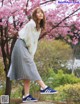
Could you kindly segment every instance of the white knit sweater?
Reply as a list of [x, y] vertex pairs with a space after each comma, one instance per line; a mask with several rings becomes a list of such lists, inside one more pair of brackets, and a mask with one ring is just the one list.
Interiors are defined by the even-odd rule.
[[38, 40], [41, 32], [41, 28], [38, 32], [36, 29], [36, 24], [34, 20], [32, 19], [19, 31], [18, 35], [19, 33], [19, 38], [24, 40], [26, 44], [26, 46], [27, 46], [30, 53], [33, 58], [36, 51], [38, 42]]

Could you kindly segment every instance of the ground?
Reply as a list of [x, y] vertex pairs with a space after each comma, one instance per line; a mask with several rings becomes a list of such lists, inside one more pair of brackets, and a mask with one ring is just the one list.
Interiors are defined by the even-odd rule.
[[41, 102], [33, 102], [21, 103], [22, 104], [56, 104], [52, 102], [47, 102], [41, 101], [43, 102], [39, 101]]
[[[22, 100], [21, 99], [12, 99], [10, 100], [10, 104], [68, 104], [68, 103], [65, 102], [54, 102], [54, 101], [38, 101], [38, 102], [27, 102], [27, 103], [22, 103]], [[69, 104], [70, 104], [70, 103]]]

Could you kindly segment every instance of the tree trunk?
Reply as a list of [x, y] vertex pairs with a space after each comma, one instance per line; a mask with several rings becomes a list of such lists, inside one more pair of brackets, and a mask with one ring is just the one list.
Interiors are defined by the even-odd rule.
[[7, 76], [6, 78], [6, 86], [5, 91], [5, 95], [9, 95], [10, 97], [11, 91], [11, 82], [9, 78]]
[[[7, 52], [8, 50], [5, 50], [5, 48], [7, 47], [8, 44], [8, 42], [6, 43], [6, 40], [3, 38], [4, 37], [4, 28], [1, 25], [0, 28], [1, 29], [0, 32], [1, 32], [1, 39], [0, 42], [1, 42], [1, 51], [2, 51], [3, 63], [4, 63], [4, 71], [5, 71], [5, 76], [6, 76], [6, 87], [5, 87], [5, 95], [10, 95], [11, 94], [11, 82], [7, 76], [8, 71], [10, 63], [6, 62], [10, 60], [8, 59], [8, 54], [7, 53], [9, 53]], [[6, 45], [7, 44], [7, 45]]]

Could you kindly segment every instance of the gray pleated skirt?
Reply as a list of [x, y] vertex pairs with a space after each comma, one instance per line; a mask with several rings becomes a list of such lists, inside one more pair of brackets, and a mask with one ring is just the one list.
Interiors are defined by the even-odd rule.
[[26, 47], [26, 45], [24, 41], [20, 39], [17, 39], [17, 40], [14, 46], [11, 57], [11, 63], [8, 73], [7, 77], [11, 78], [9, 79], [12, 80], [21, 80], [28, 79], [32, 81], [41, 80], [41, 78], [39, 74], [35, 63], [28, 50]]

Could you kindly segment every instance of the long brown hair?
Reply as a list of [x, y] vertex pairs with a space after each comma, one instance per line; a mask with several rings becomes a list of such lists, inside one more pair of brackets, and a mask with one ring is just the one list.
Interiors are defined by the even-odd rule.
[[[46, 29], [45, 28], [46, 20], [45, 15], [43, 11], [40, 7], [38, 7], [33, 11], [32, 16], [32, 18], [35, 22], [36, 23], [36, 27], [37, 31], [41, 28], [42, 31]], [[38, 20], [36, 14], [38, 9], [40, 9], [43, 14], [43, 18], [40, 22], [40, 24], [38, 24]]]

